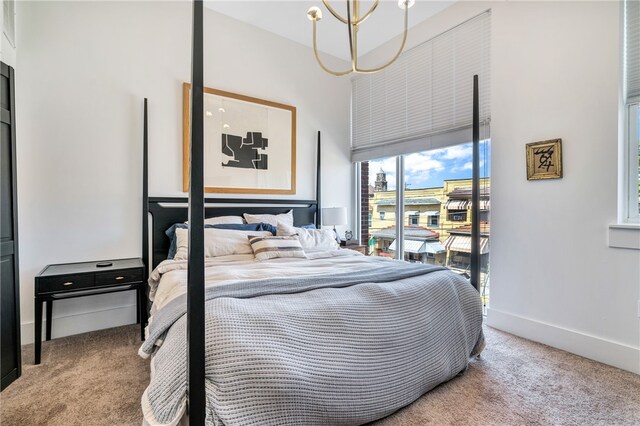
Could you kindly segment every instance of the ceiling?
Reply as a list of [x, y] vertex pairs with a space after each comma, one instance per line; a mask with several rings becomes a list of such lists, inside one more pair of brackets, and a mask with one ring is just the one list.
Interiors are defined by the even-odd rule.
[[[322, 10], [323, 18], [318, 24], [318, 49], [323, 52], [348, 61], [350, 57], [347, 27], [332, 16], [322, 3], [322, 0], [294, 0], [284, 1], [256, 0], [250, 1], [204, 0], [207, 7], [220, 13], [305, 45], [312, 47], [312, 23], [305, 14], [311, 6], [317, 6]], [[397, 0], [382, 0], [374, 12], [360, 28], [358, 35], [358, 50], [360, 57], [403, 32], [403, 10], [399, 8]], [[423, 21], [454, 3], [454, 1], [417, 0], [409, 10], [409, 28]], [[346, 18], [346, 0], [330, 0], [330, 3], [336, 12]], [[362, 14], [368, 10], [374, 2], [370, 0], [362, 0], [361, 5]]]

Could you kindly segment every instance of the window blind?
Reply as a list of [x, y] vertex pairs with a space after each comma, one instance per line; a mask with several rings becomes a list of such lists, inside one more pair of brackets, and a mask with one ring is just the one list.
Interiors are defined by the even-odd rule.
[[480, 114], [482, 125], [481, 134], [487, 139], [490, 114], [490, 11], [487, 11], [403, 53], [393, 65], [377, 73], [359, 75], [352, 79], [352, 161], [362, 161], [444, 147], [471, 141], [473, 86], [473, 75], [479, 74]]
[[624, 2], [625, 11], [625, 72], [626, 98], [627, 102], [635, 98], [640, 97], [640, 2], [628, 0]]
[[12, 46], [15, 47], [15, 0], [3, 0], [3, 34], [5, 35]]

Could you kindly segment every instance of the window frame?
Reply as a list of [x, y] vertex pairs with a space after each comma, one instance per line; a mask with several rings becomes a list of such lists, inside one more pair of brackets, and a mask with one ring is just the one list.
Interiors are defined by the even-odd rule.
[[625, 152], [624, 195], [624, 223], [640, 224], [640, 210], [639, 206], [640, 198], [640, 191], [638, 188], [640, 171], [638, 167], [638, 160], [640, 147], [638, 145], [640, 120], [638, 116], [640, 113], [640, 98], [629, 99], [625, 106], [626, 117], [625, 124], [626, 129], [625, 136]]

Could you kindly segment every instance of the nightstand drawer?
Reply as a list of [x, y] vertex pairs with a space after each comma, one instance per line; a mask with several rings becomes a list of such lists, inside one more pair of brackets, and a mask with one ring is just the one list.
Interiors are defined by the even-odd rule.
[[95, 285], [99, 286], [130, 283], [136, 282], [140, 282], [143, 280], [142, 275], [142, 269], [132, 269], [130, 270], [124, 270], [112, 271], [100, 272], [95, 274]]
[[38, 292], [41, 293], [57, 292], [62, 291], [69, 291], [91, 287], [94, 285], [94, 276], [91, 274], [85, 274], [81, 275], [69, 275], [57, 277], [38, 278]]

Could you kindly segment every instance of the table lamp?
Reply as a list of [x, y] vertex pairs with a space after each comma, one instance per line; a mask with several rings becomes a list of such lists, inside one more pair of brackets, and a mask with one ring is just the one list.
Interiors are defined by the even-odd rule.
[[322, 224], [324, 225], [333, 226], [333, 230], [336, 235], [336, 239], [339, 241], [340, 239], [337, 233], [335, 226], [338, 225], [347, 225], [347, 209], [344, 207], [332, 207], [328, 208], [322, 208]]

